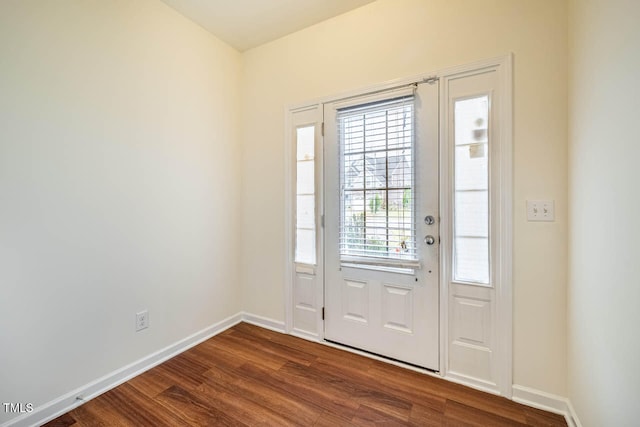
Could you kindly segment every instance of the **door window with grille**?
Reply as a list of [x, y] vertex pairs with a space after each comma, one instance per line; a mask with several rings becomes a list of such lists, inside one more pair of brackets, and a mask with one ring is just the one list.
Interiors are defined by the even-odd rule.
[[386, 260], [417, 260], [414, 218], [414, 96], [404, 96], [399, 98], [341, 109], [337, 113], [337, 120], [340, 155], [340, 183], [341, 189], [340, 212], [340, 236], [339, 241], [341, 260], [351, 262], [366, 259], [371, 263], [387, 264]]

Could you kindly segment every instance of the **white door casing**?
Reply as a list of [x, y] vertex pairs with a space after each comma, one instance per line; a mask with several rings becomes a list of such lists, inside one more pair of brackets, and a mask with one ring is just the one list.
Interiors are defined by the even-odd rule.
[[[339, 109], [371, 103], [397, 96], [395, 92], [378, 94], [325, 105], [325, 132], [324, 149], [325, 171], [325, 339], [433, 370], [439, 370], [439, 308], [438, 151], [438, 84], [420, 83], [415, 89], [415, 131], [413, 160], [415, 173], [413, 193], [415, 200], [415, 235], [418, 268], [404, 268], [401, 273], [396, 269], [348, 261], [340, 255], [339, 246], [340, 220], [340, 198], [343, 193], [340, 180], [340, 152], [336, 114]], [[435, 243], [428, 245], [423, 241], [426, 235], [432, 235]], [[436, 220], [432, 225], [423, 220], [428, 214]], [[377, 263], [374, 258], [363, 262]]]
[[[285, 326], [287, 332], [311, 340], [323, 342], [325, 322], [320, 315], [325, 304], [322, 257], [327, 245], [322, 241], [324, 232], [318, 226], [318, 264], [312, 268], [295, 265], [293, 256], [295, 248], [295, 164], [293, 128], [305, 110], [315, 110], [318, 130], [322, 122], [323, 103], [328, 104], [368, 94], [375, 94], [438, 75], [440, 88], [439, 122], [440, 126], [439, 201], [441, 220], [439, 229], [442, 240], [438, 265], [440, 274], [439, 369], [440, 375], [449, 380], [512, 398], [512, 265], [513, 177], [512, 70], [513, 56], [510, 54], [460, 66], [452, 67], [397, 80], [285, 108], [285, 170], [287, 178], [285, 182], [285, 227], [286, 233], [285, 248], [288, 255], [285, 261]], [[478, 286], [467, 283], [457, 283], [452, 280], [453, 179], [452, 104], [456, 98], [482, 93], [492, 92], [491, 130], [490, 189], [491, 230], [491, 286]], [[496, 72], [492, 88], [474, 87], [465, 95], [458, 91], [461, 83], [472, 82], [472, 77], [487, 72]], [[330, 155], [320, 150], [317, 159], [318, 224], [321, 219], [323, 197], [322, 157]], [[475, 363], [473, 354], [461, 354], [459, 346], [466, 352], [478, 344], [479, 354], [490, 355], [490, 362]], [[297, 310], [307, 316], [312, 312], [316, 322], [303, 320], [302, 316], [294, 315]], [[298, 279], [313, 278], [312, 293], [309, 280], [303, 284]], [[358, 283], [351, 287], [357, 292]]]

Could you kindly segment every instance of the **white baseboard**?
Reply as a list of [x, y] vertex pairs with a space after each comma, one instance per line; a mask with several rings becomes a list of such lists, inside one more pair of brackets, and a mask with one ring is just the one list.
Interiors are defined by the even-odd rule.
[[285, 324], [283, 321], [279, 321], [265, 317], [245, 312], [242, 312], [241, 315], [244, 322], [258, 326], [278, 332], [285, 333]]
[[499, 390], [497, 384], [475, 378], [455, 372], [449, 371], [444, 375], [444, 379], [459, 384], [481, 391], [487, 393], [495, 395], [501, 395]]
[[49, 402], [39, 407], [32, 412], [21, 415], [4, 423], [0, 427], [16, 427], [39, 426], [71, 410], [142, 373], [198, 344], [218, 334], [244, 320], [244, 313], [238, 313], [193, 334], [167, 347], [117, 370]]
[[582, 425], [572, 404], [570, 400], [568, 399], [567, 398], [568, 412], [565, 416], [565, 418], [569, 427], [582, 427]]
[[513, 392], [512, 399], [516, 402], [539, 409], [558, 414], [564, 416], [569, 427], [582, 427], [582, 426], [569, 399], [531, 388], [514, 384], [512, 388]]
[[310, 341], [318, 343], [321, 342], [320, 336], [317, 334], [302, 330], [294, 328], [290, 331], [290, 335]]

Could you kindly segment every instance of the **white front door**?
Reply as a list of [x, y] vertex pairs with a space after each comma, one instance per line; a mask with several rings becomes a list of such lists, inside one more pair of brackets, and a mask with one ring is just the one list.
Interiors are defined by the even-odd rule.
[[438, 151], [438, 86], [437, 82], [324, 105], [325, 136], [324, 148], [325, 170], [325, 339], [380, 355], [437, 371], [439, 366], [439, 272]]

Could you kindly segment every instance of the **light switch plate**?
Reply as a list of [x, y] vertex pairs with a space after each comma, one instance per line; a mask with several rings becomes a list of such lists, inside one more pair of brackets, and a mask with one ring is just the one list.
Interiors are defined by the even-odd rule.
[[555, 205], [553, 200], [527, 200], [527, 221], [555, 221]]

